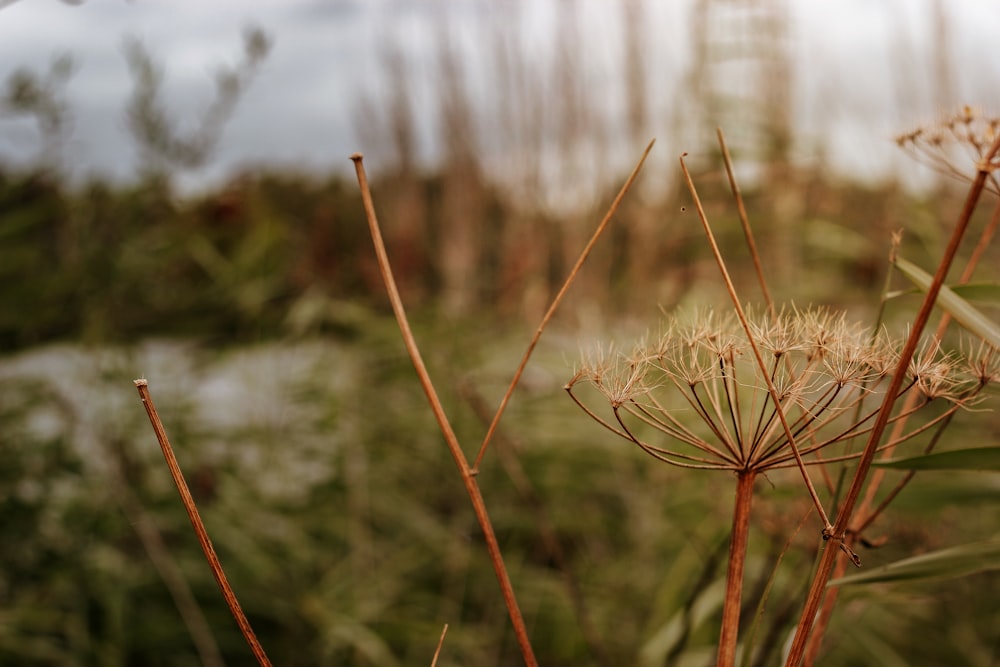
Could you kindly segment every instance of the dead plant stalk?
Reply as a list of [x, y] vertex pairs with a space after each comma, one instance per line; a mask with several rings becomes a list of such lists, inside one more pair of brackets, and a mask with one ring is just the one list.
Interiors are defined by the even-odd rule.
[[887, 390], [852, 481], [840, 509], [830, 535], [824, 534], [825, 546], [820, 557], [786, 662], [786, 667], [797, 667], [801, 664], [814, 622], [835, 562], [836, 554], [842, 546], [846, 546], [845, 536], [855, 508], [865, 483], [883, 434], [889, 422], [891, 413], [909, 364], [913, 357], [941, 289], [969, 225], [987, 181], [995, 167], [992, 160], [1000, 150], [999, 134], [984, 157], [977, 165], [977, 174], [970, 188], [964, 205], [921, 307], [912, 324], [909, 336], [900, 355], [895, 373]]
[[230, 610], [251, 650], [261, 667], [270, 667], [271, 663], [258, 640], [230, 585], [198, 511], [197, 507], [184, 477], [151, 397], [146, 379], [138, 379], [134, 382], [150, 421], [172, 477], [214, 577]]
[[476, 458], [474, 466], [470, 466], [444, 410], [425, 365], [414, 337], [394, 278], [375, 210], [361, 154], [357, 153], [350, 157], [354, 163], [370, 232], [383, 280], [407, 350], [447, 446], [460, 473], [484, 537], [491, 562], [499, 583], [501, 590], [525, 664], [529, 667], [536, 667], [537, 663], [526, 628], [483, 497], [476, 479], [479, 464], [492, 435], [534, 348], [547, 324], [600, 236], [608, 225], [641, 169], [653, 145], [651, 141], [577, 261], [536, 331], [493, 420]]
[[[730, 552], [717, 663], [718, 667], [732, 667], [735, 663], [738, 635], [742, 580], [748, 537], [753, 482], [755, 475], [752, 467], [739, 471], [731, 539]], [[781, 406], [781, 399], [754, 338], [750, 326], [693, 182], [682, 154], [680, 165], [701, 222], [732, 302], [736, 314], [744, 330], [780, 422], [805, 484], [824, 525], [824, 534], [832, 528], [807, 471], [788, 420]], [[721, 132], [719, 138], [725, 147]]]
[[[915, 471], [910, 471], [886, 496], [879, 505], [873, 508], [876, 496], [886, 474], [884, 468], [874, 470], [863, 497], [845, 537], [850, 547], [860, 538], [861, 534], [871, 526], [889, 504], [915, 476]], [[805, 665], [812, 665], [819, 653], [826, 628], [831, 619], [839, 591], [839, 587], [829, 587], [827, 591], [805, 655]], [[998, 203], [970, 258], [956, 284], [964, 284], [970, 281], [985, 250], [1000, 224], [1000, 203]], [[950, 314], [946, 312], [941, 316], [933, 336], [935, 341], [940, 341], [952, 319]], [[900, 439], [907, 421], [905, 416], [895, 423], [889, 438], [890, 443]], [[914, 393], [906, 397], [901, 412], [904, 416], [914, 407], [918, 399], [918, 394]], [[843, 575], [847, 565], [842, 561], [834, 566], [833, 579]], [[894, 448], [889, 446], [882, 455], [887, 459], [892, 456]], [[925, 452], [929, 454], [935, 441]]]

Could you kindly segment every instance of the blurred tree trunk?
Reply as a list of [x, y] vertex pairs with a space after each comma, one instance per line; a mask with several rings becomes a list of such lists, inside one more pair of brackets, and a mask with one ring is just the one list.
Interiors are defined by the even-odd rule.
[[791, 64], [788, 11], [785, 0], [698, 0], [695, 7], [695, 57], [690, 82], [696, 94], [696, 130], [705, 154], [719, 156], [715, 128], [722, 126], [738, 177], [751, 180], [740, 184], [744, 192], [757, 185], [765, 192], [768, 220], [750, 220], [757, 235], [768, 240], [763, 250], [770, 280], [783, 284], [793, 284], [801, 269], [801, 235], [795, 232], [804, 208], [804, 198], [790, 163], [791, 133]]
[[440, 226], [438, 236], [438, 263], [441, 281], [442, 303], [446, 310], [458, 314], [476, 307], [483, 282], [479, 270], [482, 251], [480, 239], [485, 212], [485, 192], [476, 131], [473, 93], [466, 82], [459, 50], [454, 46], [447, 25], [441, 24], [439, 33], [438, 72], [440, 79], [440, 136], [443, 142], [444, 160]]

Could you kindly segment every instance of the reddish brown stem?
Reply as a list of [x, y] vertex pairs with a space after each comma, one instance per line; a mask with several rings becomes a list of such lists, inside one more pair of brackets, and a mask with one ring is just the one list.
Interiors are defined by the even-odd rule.
[[755, 269], [765, 302], [772, 319], [775, 315], [775, 306], [766, 282], [760, 257], [749, 222], [742, 195], [735, 176], [730, 153], [726, 144], [722, 127], [717, 127], [716, 131], [723, 157], [729, 182], [737, 207], [739, 217], [746, 241]]
[[732, 667], [735, 663], [740, 617], [743, 577], [749, 536], [749, 526], [753, 489], [756, 471], [752, 470], [742, 470], [737, 475], [737, 485], [730, 542], [729, 556], [722, 622], [718, 651], [717, 662], [718, 667]]
[[434, 654], [432, 660], [430, 667], [436, 667], [445, 638], [449, 627], [447, 623], [443, 627], [442, 633], [441, 634]]
[[765, 382], [774, 407], [808, 492], [818, 513], [824, 524], [824, 534], [828, 533], [832, 527], [808, 473], [783, 409], [779, 395], [749, 326], [748, 320], [705, 212], [685, 161], [686, 152], [680, 158], [681, 169], [717, 265], [724, 281], [735, 312], [745, 332], [758, 367]]
[[494, 435], [500, 420], [526, 366], [545, 328], [571, 286], [584, 263], [591, 253], [598, 240], [607, 227], [638, 175], [655, 142], [651, 140], [628, 178], [613, 201], [606, 214], [581, 253], [562, 286], [542, 319], [531, 340], [491, 422], [472, 467], [474, 471], [478, 471], [486, 450]]
[[147, 379], [139, 379], [134, 382], [151, 423], [172, 477], [209, 565], [226, 602], [252, 652], [261, 666], [270, 667], [271, 664], [249, 623], [230, 585], [200, 516], [197, 507], [182, 473], [150, 395]]
[[354, 162], [365, 211], [378, 262], [391, 304], [406, 347], [430, 406], [461, 476], [482, 532], [493, 567], [525, 662], [528, 667], [536, 667], [537, 663], [527, 632], [486, 506], [476, 481], [475, 474], [470, 467], [436, 392], [413, 335], [393, 276], [371, 196], [361, 154], [357, 153], [350, 158]]
[[[882, 508], [871, 510], [874, 499], [886, 473], [886, 469], [880, 468], [874, 471], [864, 496], [857, 509], [853, 531], [859, 533], [877, 518]], [[972, 278], [977, 267], [1000, 223], [1000, 203], [994, 209], [990, 222], [985, 228], [957, 282], [960, 285], [968, 283]], [[943, 312], [934, 334], [934, 339], [938, 341], [942, 340], [952, 318], [948, 312]], [[898, 440], [905, 428], [908, 419], [904, 418], [896, 422], [888, 442]], [[915, 392], [908, 395], [902, 409], [904, 413], [914, 406], [919, 398], [919, 394]], [[891, 458], [894, 452], [893, 448], [887, 448], [883, 454], [883, 458]]]
[[964, 206], [920, 310], [913, 322], [909, 337], [906, 342], [865, 448], [860, 458], [857, 470], [839, 512], [832, 532], [822, 552], [785, 666], [796, 667], [801, 664], [813, 625], [835, 562], [836, 554], [846, 545], [845, 535], [883, 434], [888, 424], [894, 403], [905, 377], [908, 366], [915, 352], [941, 289], [964, 236], [990, 173], [991, 161], [1000, 149], [1000, 136], [998, 136], [983, 161], [968, 194]]

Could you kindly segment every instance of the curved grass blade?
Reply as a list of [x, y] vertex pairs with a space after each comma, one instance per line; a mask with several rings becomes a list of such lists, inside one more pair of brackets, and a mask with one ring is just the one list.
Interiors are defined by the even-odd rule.
[[981, 471], [1000, 471], [1000, 447], [986, 447], [982, 448], [973, 448], [934, 453], [925, 455], [876, 462], [872, 465], [881, 467], [910, 470], [958, 470]]
[[1000, 306], [1000, 283], [994, 282], [978, 282], [952, 286], [951, 289], [962, 298], [970, 302], [985, 304], [995, 306]]
[[[948, 287], [942, 285], [936, 303], [968, 330], [981, 338], [995, 348], [1000, 350], [1000, 327]], [[897, 257], [894, 262], [895, 266], [922, 291], [926, 292], [932, 282], [932, 276], [911, 262], [901, 257]]]
[[[990, 282], [978, 282], [958, 285], [953, 285], [949, 287], [955, 294], [969, 302], [992, 306], [1000, 306], [1000, 283]], [[886, 295], [886, 300], [922, 292], [918, 288], [893, 290]]]
[[944, 549], [901, 560], [864, 572], [843, 577], [829, 582], [828, 586], [840, 586], [857, 584], [923, 580], [959, 577], [979, 572], [1000, 569], [1000, 537], [989, 540]]

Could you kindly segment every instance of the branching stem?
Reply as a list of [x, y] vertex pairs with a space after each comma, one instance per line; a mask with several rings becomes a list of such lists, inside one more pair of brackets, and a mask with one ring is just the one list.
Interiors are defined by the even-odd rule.
[[813, 625], [840, 547], [844, 544], [845, 534], [877, 451], [882, 436], [889, 422], [891, 412], [907, 370], [959, 247], [989, 177], [992, 160], [1000, 148], [1000, 137], [998, 135], [984, 159], [970, 189], [963, 208], [933, 279], [927, 291], [921, 308], [913, 322], [910, 334], [901, 353], [899, 361], [853, 478], [837, 517], [832, 536], [822, 552], [785, 666], [796, 667], [801, 664]]
[[526, 629], [487, 509], [472, 469], [468, 462], [444, 410], [427, 370], [412, 332], [405, 311], [390, 265], [371, 196], [361, 154], [357, 153], [350, 158], [354, 162], [370, 232], [385, 286], [407, 350], [436, 420], [461, 476], [485, 540], [490, 559], [499, 582], [501, 590], [525, 664], [529, 667], [537, 667], [537, 662]]
[[812, 482], [809, 476], [781, 404], [779, 395], [774, 383], [771, 379], [741, 303], [702, 205], [684, 159], [686, 153], [680, 157], [681, 168], [712, 251], [725, 283], [736, 313], [744, 330], [762, 376], [766, 380], [768, 390], [803, 479], [815, 506], [824, 524], [824, 534], [827, 534], [832, 527]]

